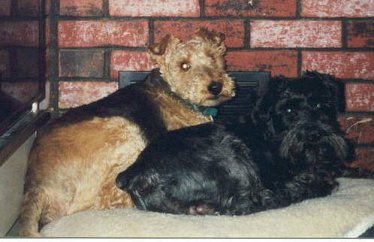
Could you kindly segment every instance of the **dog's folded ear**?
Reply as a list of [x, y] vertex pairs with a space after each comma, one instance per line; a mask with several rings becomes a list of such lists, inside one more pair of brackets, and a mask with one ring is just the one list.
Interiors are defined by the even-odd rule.
[[156, 55], [160, 55], [164, 54], [168, 45], [171, 40], [171, 36], [172, 35], [168, 34], [161, 39], [159, 43], [156, 43], [150, 46], [149, 47], [150, 52]]
[[345, 85], [343, 81], [343, 80], [338, 79], [331, 75], [317, 72], [318, 71], [307, 71], [303, 74], [303, 78], [318, 79], [322, 81], [330, 93], [330, 96], [334, 98], [335, 100], [335, 105], [337, 109], [338, 112], [344, 112], [345, 110]]
[[163, 58], [160, 57], [164, 56], [168, 49], [169, 50], [175, 49], [176, 45], [181, 42], [180, 41], [179, 39], [169, 34], [168, 34], [164, 36], [159, 42], [149, 46], [148, 49], [149, 54], [151, 58], [151, 60], [160, 65]]

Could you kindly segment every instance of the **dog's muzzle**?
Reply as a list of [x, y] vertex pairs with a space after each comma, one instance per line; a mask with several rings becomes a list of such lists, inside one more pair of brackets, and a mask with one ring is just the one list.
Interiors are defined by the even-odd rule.
[[123, 172], [119, 174], [116, 178], [116, 185], [119, 189], [124, 190], [125, 190], [127, 186], [128, 180], [124, 178]]
[[[290, 158], [291, 156], [298, 157], [305, 153], [315, 152], [316, 157], [315, 158], [316, 160], [320, 159], [316, 156], [329, 156], [333, 155], [330, 153], [332, 150], [334, 156], [339, 159], [344, 160], [347, 155], [348, 151], [348, 146], [345, 138], [338, 134], [332, 131], [330, 131], [328, 127], [323, 127], [316, 125], [311, 126], [309, 125], [297, 125], [285, 134], [281, 142], [280, 149], [280, 156], [284, 158]], [[308, 150], [311, 152], [306, 152]]]

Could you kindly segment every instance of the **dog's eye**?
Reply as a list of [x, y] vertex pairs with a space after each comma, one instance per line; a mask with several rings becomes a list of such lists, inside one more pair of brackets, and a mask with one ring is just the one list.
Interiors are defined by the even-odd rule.
[[192, 66], [188, 63], [182, 63], [181, 65], [181, 69], [185, 71], [188, 71], [191, 67]]
[[316, 110], [317, 109], [319, 109], [323, 106], [319, 103], [315, 105]]
[[294, 111], [290, 108], [287, 108], [285, 109], [286, 113], [292, 113]]

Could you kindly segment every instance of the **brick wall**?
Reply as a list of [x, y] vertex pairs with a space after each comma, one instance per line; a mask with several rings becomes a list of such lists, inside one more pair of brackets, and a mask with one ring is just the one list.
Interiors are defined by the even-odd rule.
[[[182, 39], [186, 39], [196, 27], [205, 26], [225, 33], [228, 52], [226, 59], [229, 70], [246, 70], [271, 71], [273, 75], [298, 76], [305, 70], [315, 70], [336, 75], [346, 83], [346, 102], [347, 112], [341, 115], [340, 120], [348, 135], [359, 144], [358, 152], [361, 164], [374, 166], [374, 0], [239, 0], [235, 1], [225, 0], [89, 0], [82, 1], [60, 0], [50, 2], [48, 65], [50, 88], [50, 99], [49, 106], [51, 110], [65, 109], [90, 102], [109, 94], [118, 88], [117, 81], [119, 70], [148, 70], [153, 67], [146, 54], [146, 46], [157, 41], [166, 33], [172, 33]], [[0, 0], [0, 14], [7, 13], [9, 1]], [[24, 3], [28, 0], [17, 0]]]
[[[22, 0], [13, 1], [7, 0], [0, 0], [0, 93], [9, 97], [11, 101], [18, 104], [11, 108], [14, 113], [23, 103], [28, 103], [38, 96], [39, 90], [38, 78], [39, 76], [39, 62], [38, 64], [39, 52], [38, 48], [39, 44], [38, 0], [30, 2]], [[6, 103], [7, 107], [12, 106]]]

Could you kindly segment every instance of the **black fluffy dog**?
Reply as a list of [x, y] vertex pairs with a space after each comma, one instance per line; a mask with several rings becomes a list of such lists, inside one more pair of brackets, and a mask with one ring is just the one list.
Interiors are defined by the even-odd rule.
[[337, 116], [344, 95], [338, 81], [332, 77], [314, 72], [308, 72], [298, 79], [275, 78], [270, 82], [268, 91], [258, 101], [255, 110], [246, 118], [246, 122], [233, 125], [206, 124], [185, 128], [167, 133], [148, 146], [133, 165], [117, 176], [117, 186], [130, 193], [137, 207], [141, 209], [161, 212], [191, 214], [247, 214], [271, 208], [282, 207], [306, 199], [329, 195], [336, 186], [335, 177], [344, 176], [349, 169], [342, 164], [353, 157], [352, 149], [339, 127]]

